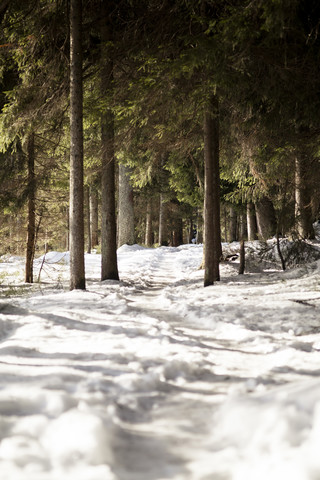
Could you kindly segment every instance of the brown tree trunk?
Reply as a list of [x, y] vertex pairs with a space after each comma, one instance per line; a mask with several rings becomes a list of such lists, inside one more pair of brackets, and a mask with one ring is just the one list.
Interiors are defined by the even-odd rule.
[[239, 215], [238, 230], [239, 230], [238, 237], [240, 240], [243, 239], [247, 238], [247, 226], [246, 213], [242, 212], [241, 211]]
[[90, 191], [89, 186], [86, 186], [85, 191], [86, 214], [86, 218], [87, 238], [87, 253], [91, 253], [92, 246], [91, 241], [91, 231], [90, 212]]
[[276, 232], [276, 218], [274, 208], [271, 200], [267, 197], [263, 197], [255, 204], [257, 223], [259, 239], [266, 240], [272, 237]]
[[145, 244], [149, 247], [151, 247], [153, 243], [152, 226], [152, 199], [148, 198], [147, 202], [146, 221], [145, 240]]
[[248, 202], [247, 205], [247, 221], [248, 241], [252, 241], [257, 239], [257, 222], [256, 218], [255, 209], [253, 202]]
[[164, 195], [160, 194], [159, 215], [159, 245], [162, 246], [167, 246], [168, 244], [168, 237], [167, 218], [167, 205], [165, 201], [164, 200]]
[[135, 244], [134, 212], [133, 189], [129, 179], [130, 170], [129, 168], [121, 164], [119, 166], [119, 191], [118, 214], [118, 247], [125, 244], [131, 245]]
[[85, 289], [84, 243], [83, 187], [83, 101], [82, 78], [82, 37], [81, 33], [82, 19], [82, 0], [70, 0], [70, 289]]
[[204, 120], [204, 160], [205, 168], [204, 211], [204, 246], [205, 250], [204, 257], [204, 286], [212, 285], [215, 281], [220, 279], [219, 268], [219, 263], [221, 255], [220, 209], [220, 189], [219, 166], [219, 119], [218, 102], [217, 98], [213, 96], [210, 103], [209, 108], [205, 113]]
[[314, 234], [312, 223], [312, 217], [311, 200], [310, 189], [308, 188], [307, 175], [308, 171], [305, 158], [303, 154], [299, 152], [295, 159], [295, 209], [296, 229], [300, 238], [313, 238]]
[[98, 196], [95, 187], [90, 187], [90, 220], [91, 242], [91, 246], [93, 247], [97, 246], [99, 242], [98, 233]]
[[231, 204], [229, 207], [229, 241], [230, 243], [236, 241], [238, 236], [237, 234], [238, 230], [238, 222], [237, 213], [235, 209]]
[[[115, 280], [119, 280], [117, 260], [116, 225], [115, 190], [115, 167], [114, 144], [114, 116], [111, 108], [107, 108], [101, 118], [102, 167], [102, 177], [101, 200], [102, 215], [101, 228], [101, 280], [111, 279]], [[102, 98], [106, 98], [112, 92], [113, 74], [113, 61], [107, 49], [112, 39], [112, 28], [110, 22], [107, 2], [101, 0], [101, 87], [101, 94]]]
[[70, 249], [70, 221], [69, 206], [67, 206], [66, 209], [66, 227], [65, 243], [65, 247], [66, 251], [69, 251]]
[[245, 268], [245, 241], [243, 237], [240, 242], [240, 257], [239, 270], [239, 274], [244, 274]]
[[36, 185], [35, 174], [35, 157], [34, 138], [34, 134], [30, 134], [28, 139], [27, 150], [28, 176], [28, 213], [27, 236], [26, 261], [25, 270], [25, 281], [28, 283], [33, 283], [33, 263], [35, 251], [35, 237], [36, 233], [35, 210]]
[[174, 228], [172, 232], [172, 246], [177, 247], [183, 244], [183, 223], [181, 217], [179, 220], [179, 218], [175, 220], [175, 223]]

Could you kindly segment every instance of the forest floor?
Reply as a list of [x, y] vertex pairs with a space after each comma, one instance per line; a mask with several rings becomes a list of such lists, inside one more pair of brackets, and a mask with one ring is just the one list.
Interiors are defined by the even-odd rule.
[[[262, 263], [255, 260], [259, 242], [247, 246], [250, 260], [247, 274], [238, 276], [237, 258], [221, 264], [221, 282], [203, 289], [203, 271], [199, 270], [203, 252], [201, 245], [185, 245], [178, 248], [162, 247], [157, 249], [123, 246], [118, 251], [120, 282], [108, 281], [100, 282], [100, 255], [86, 255], [87, 291], [68, 291], [68, 254], [52, 252], [46, 256], [39, 283], [29, 286], [23, 283], [23, 259], [3, 256], [0, 269], [0, 480], [258, 480], [311, 480], [320, 478], [320, 460], [318, 452], [320, 437], [320, 261], [312, 261], [281, 272], [266, 255]], [[238, 252], [239, 244], [223, 245], [226, 256]], [[36, 277], [42, 263], [41, 258], [36, 261]]]

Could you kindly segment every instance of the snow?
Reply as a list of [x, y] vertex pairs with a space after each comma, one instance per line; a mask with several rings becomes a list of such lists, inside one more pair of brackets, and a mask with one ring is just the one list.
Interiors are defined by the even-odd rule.
[[[259, 248], [258, 242], [247, 245], [250, 252], [250, 271], [244, 275], [237, 275], [237, 259], [221, 264], [221, 282], [203, 289], [203, 271], [199, 270], [203, 254], [202, 245], [184, 245], [178, 248], [162, 247], [155, 249], [125, 245], [118, 250], [120, 281], [99, 281], [101, 257], [97, 254], [86, 255], [87, 291], [68, 291], [68, 253], [51, 252], [35, 260], [35, 279], [40, 275], [40, 282], [30, 286], [23, 283], [24, 259], [16, 257], [2, 257], [0, 264], [0, 471], [2, 480], [247, 480], [266, 479], [315, 480], [320, 478], [320, 458], [318, 452], [320, 440], [320, 261], [302, 264], [283, 272], [254, 261], [254, 254]], [[238, 252], [239, 244], [224, 245], [225, 254]]]

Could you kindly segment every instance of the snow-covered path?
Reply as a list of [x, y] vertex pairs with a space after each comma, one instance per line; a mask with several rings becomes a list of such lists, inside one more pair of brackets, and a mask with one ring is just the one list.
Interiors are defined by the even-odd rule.
[[4, 298], [7, 288], [3, 283], [0, 313], [0, 480], [241, 480], [271, 479], [311, 480], [320, 478], [320, 463], [317, 452], [320, 436], [320, 384], [319, 380], [320, 320], [320, 271], [318, 263], [289, 271], [238, 276], [234, 264], [222, 265], [222, 282], [206, 289], [202, 287], [202, 272], [198, 270], [202, 255], [202, 247], [189, 245], [176, 248], [145, 249], [137, 246], [123, 247], [118, 251], [121, 282], [99, 282], [100, 260], [98, 255], [86, 256], [87, 292], [65, 291], [62, 287], [68, 276], [67, 266], [47, 263], [41, 277], [45, 284], [29, 288], [19, 283], [19, 265], [15, 262], [0, 265], [15, 280], [16, 296]]

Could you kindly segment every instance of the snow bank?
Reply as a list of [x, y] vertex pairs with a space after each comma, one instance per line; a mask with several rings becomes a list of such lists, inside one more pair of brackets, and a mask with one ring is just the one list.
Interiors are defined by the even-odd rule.
[[62, 264], [69, 265], [70, 263], [70, 256], [69, 252], [61, 252], [52, 251], [48, 252], [44, 255], [36, 259], [35, 262], [38, 264], [46, 263], [47, 264]]

